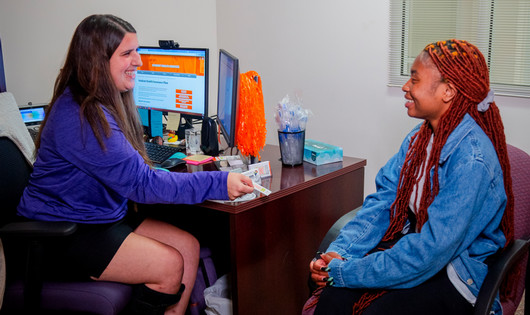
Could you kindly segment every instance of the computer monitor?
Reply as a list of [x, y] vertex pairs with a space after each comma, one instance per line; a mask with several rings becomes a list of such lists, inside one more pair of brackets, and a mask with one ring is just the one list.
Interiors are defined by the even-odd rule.
[[19, 110], [21, 114], [23, 120], [26, 125], [27, 126], [38, 125], [42, 123], [45, 117], [46, 105], [36, 105], [38, 106], [19, 107]]
[[239, 100], [239, 62], [237, 58], [223, 49], [220, 49], [219, 54], [219, 67], [218, 88], [217, 117], [221, 131], [229, 147], [234, 147], [236, 144], [235, 136], [237, 124], [237, 119]]
[[0, 40], [0, 93], [5, 92], [7, 91], [5, 77], [4, 67], [3, 60], [2, 47], [1, 42], [1, 38]]
[[191, 118], [201, 119], [208, 116], [208, 76], [209, 50], [205, 48], [171, 48], [149, 47], [140, 47], [138, 50], [143, 64], [137, 71], [133, 93], [136, 105], [140, 108], [165, 112], [176, 112]]

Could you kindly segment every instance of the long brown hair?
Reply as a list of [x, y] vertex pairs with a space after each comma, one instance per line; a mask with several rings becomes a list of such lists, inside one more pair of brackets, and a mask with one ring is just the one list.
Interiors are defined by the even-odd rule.
[[[111, 129], [101, 106], [105, 106], [114, 118], [127, 139], [131, 144], [142, 156], [146, 163], [150, 163], [145, 151], [145, 147], [143, 143], [143, 131], [134, 102], [131, 91], [120, 92], [114, 84], [110, 71], [110, 58], [122, 41], [126, 33], [137, 33], [132, 25], [122, 19], [112, 15], [91, 15], [84, 19], [76, 28], [69, 47], [64, 65], [56, 79], [53, 96], [47, 110], [48, 114], [59, 97], [69, 88], [75, 100], [80, 105], [80, 118], [82, 122], [86, 119], [102, 149], [106, 150], [103, 137], [110, 137]], [[40, 133], [36, 143], [37, 151], [40, 146]], [[40, 130], [44, 129], [48, 116], [47, 114]]]

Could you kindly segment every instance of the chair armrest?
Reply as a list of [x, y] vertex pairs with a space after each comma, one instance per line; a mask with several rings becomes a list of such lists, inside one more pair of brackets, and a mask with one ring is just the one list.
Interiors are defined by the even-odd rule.
[[497, 295], [497, 293], [503, 280], [512, 267], [524, 257], [524, 255], [527, 255], [530, 244], [530, 240], [525, 240], [517, 239], [497, 257], [489, 267], [488, 273], [479, 292], [475, 306], [474, 314], [476, 315], [489, 314], [492, 305]]
[[40, 221], [23, 221], [21, 222], [12, 222], [5, 225], [0, 228], [0, 237], [34, 238], [53, 237], [59, 237], [71, 235], [73, 233], [77, 230], [77, 223], [71, 222], [62, 222]]
[[65, 237], [74, 233], [77, 229], [77, 223], [69, 222], [31, 221], [20, 221], [8, 223], [0, 228], [0, 238], [11, 239], [15, 242], [22, 240], [29, 243], [26, 255], [24, 283], [24, 307], [27, 314], [36, 314], [39, 307], [40, 307], [42, 282], [41, 264], [44, 250], [43, 241], [48, 239]]
[[319, 252], [325, 252], [329, 246], [331, 242], [333, 242], [337, 237], [341, 229], [350, 221], [354, 218], [357, 213], [362, 207], [359, 207], [345, 214], [336, 221], [328, 231], [324, 237], [318, 249]]

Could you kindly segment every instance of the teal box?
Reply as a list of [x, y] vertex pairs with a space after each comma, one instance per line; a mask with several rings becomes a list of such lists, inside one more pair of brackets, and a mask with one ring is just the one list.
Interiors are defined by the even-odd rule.
[[343, 149], [340, 147], [328, 144], [318, 141], [310, 139], [305, 139], [304, 154], [303, 160], [316, 165], [320, 165], [330, 163], [338, 162], [343, 160]]

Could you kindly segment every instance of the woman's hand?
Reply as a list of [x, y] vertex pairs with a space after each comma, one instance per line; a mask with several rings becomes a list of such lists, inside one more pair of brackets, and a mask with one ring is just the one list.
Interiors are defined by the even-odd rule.
[[333, 284], [333, 279], [330, 277], [328, 272], [329, 270], [328, 264], [333, 258], [343, 260], [343, 259], [338, 253], [334, 252], [327, 252], [329, 253], [324, 253], [320, 255], [321, 259], [315, 259], [310, 262], [310, 267], [311, 279], [319, 286], [324, 286]]
[[254, 189], [252, 180], [250, 178], [239, 173], [235, 173], [229, 172], [227, 180], [227, 185], [228, 195], [231, 201], [232, 200], [245, 194], [252, 193]]

